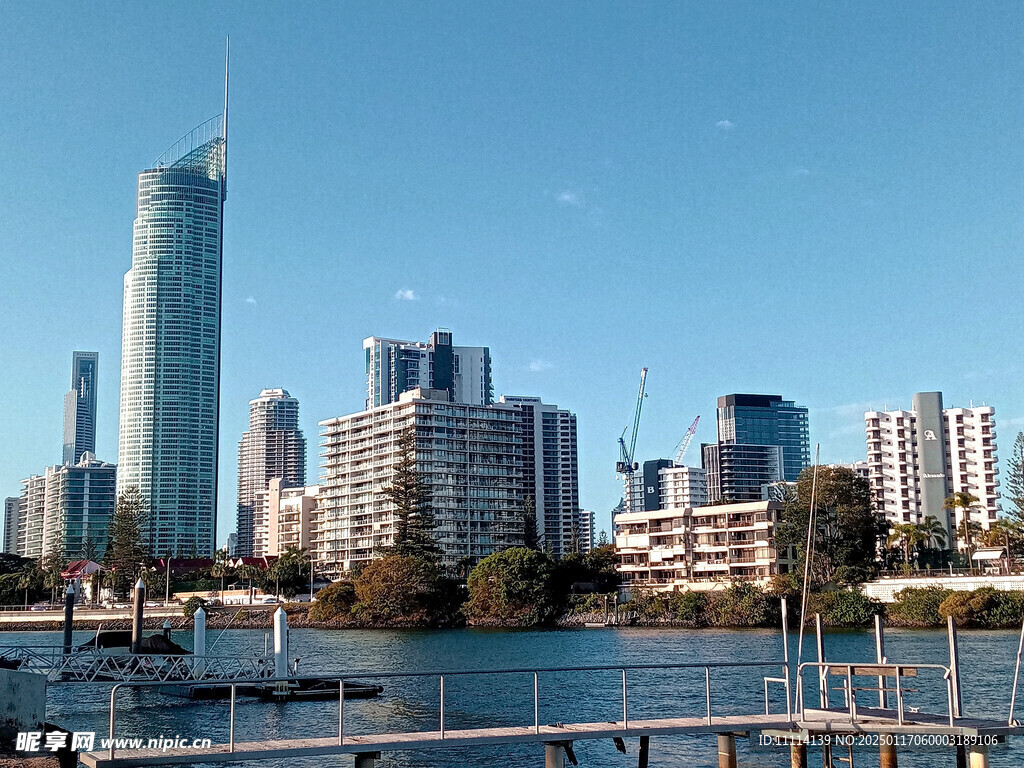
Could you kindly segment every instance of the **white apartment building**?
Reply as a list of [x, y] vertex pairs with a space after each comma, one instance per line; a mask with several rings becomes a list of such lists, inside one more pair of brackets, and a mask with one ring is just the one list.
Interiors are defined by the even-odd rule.
[[522, 446], [523, 498], [532, 497], [536, 513], [538, 541], [541, 547], [558, 557], [573, 550], [574, 541], [582, 541], [582, 525], [579, 503], [578, 451], [576, 415], [569, 411], [543, 403], [540, 398], [502, 395], [499, 403], [514, 406], [521, 415], [520, 421]]
[[579, 514], [578, 537], [581, 552], [591, 552], [595, 547], [595, 512], [587, 510], [581, 510]]
[[416, 389], [437, 389], [447, 391], [452, 402], [486, 405], [494, 402], [489, 347], [453, 346], [451, 330], [441, 328], [433, 332], [427, 343], [378, 337], [367, 337], [363, 343], [367, 384], [365, 407], [369, 409], [397, 401], [402, 393]]
[[704, 506], [708, 501], [707, 473], [703, 468], [677, 465], [669, 459], [657, 459], [644, 462], [639, 470], [632, 475], [629, 481], [630, 492], [632, 497], [629, 508], [635, 511], [650, 511], [665, 509]]
[[[948, 534], [956, 530], [963, 517], [962, 510], [957, 510], [954, 520], [943, 506], [946, 498], [958, 492], [968, 492], [980, 500], [970, 512], [971, 519], [986, 528], [998, 517], [999, 501], [994, 407], [943, 408], [941, 392], [915, 393], [912, 410], [870, 411], [865, 413], [868, 477], [877, 508], [891, 523], [920, 522], [927, 516], [935, 517], [945, 526]], [[952, 544], [953, 537], [947, 534], [947, 545]]]
[[319, 506], [311, 526], [311, 548], [324, 574], [334, 576], [370, 561], [378, 549], [393, 544], [394, 510], [382, 491], [390, 483], [399, 454], [396, 445], [404, 429], [417, 429], [417, 469], [430, 487], [436, 537], [446, 563], [453, 566], [467, 558], [474, 563], [493, 552], [522, 543], [522, 465], [521, 412], [509, 404], [477, 405], [452, 402], [445, 390], [418, 389], [402, 393], [396, 402], [346, 416], [320, 422], [322, 469]]
[[646, 587], [662, 590], [685, 588], [697, 590], [713, 588], [717, 583], [738, 580], [764, 582], [773, 575], [789, 571], [790, 563], [785, 554], [776, 552], [773, 539], [784, 505], [774, 501], [757, 501], [713, 506], [676, 508], [617, 514], [613, 520], [616, 550], [620, 557], [619, 570], [625, 587]]
[[33, 475], [21, 481], [23, 488], [21, 494], [19, 523], [17, 541], [17, 555], [37, 559], [42, 557], [44, 542], [46, 495], [46, 479], [45, 475]]
[[266, 492], [258, 495], [254, 516], [252, 557], [279, 556], [291, 546], [308, 551], [311, 543], [311, 524], [318, 506], [320, 486], [283, 487], [281, 478], [270, 479]]

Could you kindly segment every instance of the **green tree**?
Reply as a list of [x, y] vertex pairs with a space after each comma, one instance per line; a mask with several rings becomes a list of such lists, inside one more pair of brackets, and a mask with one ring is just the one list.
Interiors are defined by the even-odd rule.
[[356, 601], [353, 612], [359, 621], [378, 626], [437, 626], [457, 623], [459, 612], [459, 588], [453, 579], [447, 578], [438, 563], [427, 558], [391, 553], [373, 561], [363, 569], [354, 582]]
[[320, 590], [316, 595], [309, 612], [309, 618], [314, 621], [321, 622], [329, 622], [351, 618], [353, 608], [356, 602], [356, 596], [354, 584], [350, 581], [337, 581]]
[[262, 578], [264, 571], [255, 565], [247, 564], [242, 564], [235, 569], [236, 577], [247, 582], [247, 587], [251, 592], [254, 581], [262, 586]]
[[912, 554], [922, 540], [922, 529], [915, 523], [896, 523], [891, 526], [891, 531], [886, 540], [886, 545], [890, 547], [899, 545], [904, 553], [904, 561], [908, 566], [912, 564]]
[[290, 545], [274, 562], [268, 570], [268, 583], [275, 584], [275, 595], [283, 595], [288, 598], [294, 597], [299, 591], [308, 586], [309, 578], [310, 559], [308, 553], [303, 549]]
[[469, 598], [466, 608], [467, 616], [475, 623], [522, 627], [540, 625], [553, 617], [556, 605], [552, 589], [552, 561], [548, 556], [536, 550], [524, 548], [511, 548], [490, 555], [482, 560], [471, 572], [468, 582]]
[[223, 593], [225, 586], [225, 579], [230, 574], [231, 570], [228, 560], [227, 553], [221, 549], [217, 549], [214, 554], [214, 562], [210, 569], [210, 574], [211, 578], [220, 580], [220, 592]]
[[[812, 583], [829, 583], [837, 580], [837, 575], [852, 572], [860, 573], [872, 571], [876, 566], [878, 543], [887, 530], [883, 519], [873, 508], [868, 481], [847, 468], [819, 466], [817, 484]], [[786, 504], [781, 522], [776, 531], [776, 548], [781, 549], [794, 545], [798, 551], [797, 572], [803, 574], [811, 501], [814, 467], [807, 467], [797, 480], [796, 492]]]
[[434, 519], [432, 510], [430, 489], [417, 469], [416, 454], [416, 432], [414, 427], [409, 427], [402, 432], [398, 440], [397, 448], [399, 455], [390, 484], [381, 491], [394, 508], [394, 541], [388, 551], [396, 555], [419, 557], [437, 562], [440, 558], [440, 550], [434, 537]]
[[607, 547], [610, 544], [608, 532], [603, 529], [599, 533], [596, 545], [598, 549], [599, 548]]
[[537, 530], [537, 517], [534, 499], [532, 495], [527, 495], [524, 500], [523, 505], [522, 518], [524, 530], [524, 542], [523, 546], [528, 549], [539, 550], [540, 546]]
[[1008, 513], [1019, 522], [1024, 522], [1024, 432], [1018, 432], [1007, 463], [1007, 475], [1005, 483], [1008, 492], [1006, 496], [1013, 507]]
[[142, 533], [148, 516], [148, 504], [137, 486], [130, 486], [119, 496], [109, 527], [109, 538], [104, 557], [104, 564], [107, 568], [108, 583], [115, 593], [122, 596], [128, 594], [148, 556], [147, 549]]
[[957, 509], [962, 510], [962, 518], [956, 528], [957, 538], [963, 541], [969, 557], [974, 553], [973, 534], [981, 528], [975, 523], [968, 524], [971, 510], [975, 508], [980, 500], [977, 496], [965, 491], [961, 491], [954, 494], [944, 500], [943, 508], [949, 512], [952, 519], [957, 520]]
[[928, 515], [919, 526], [919, 532], [922, 545], [936, 549], [943, 549], [946, 544], [946, 533], [945, 526], [941, 523], [934, 516]]
[[53, 549], [41, 558], [39, 562], [39, 569], [42, 573], [43, 584], [44, 588], [50, 591], [50, 603], [57, 603], [57, 588], [63, 586], [64, 582], [62, 575], [65, 563], [60, 553], [62, 549], [58, 546]]

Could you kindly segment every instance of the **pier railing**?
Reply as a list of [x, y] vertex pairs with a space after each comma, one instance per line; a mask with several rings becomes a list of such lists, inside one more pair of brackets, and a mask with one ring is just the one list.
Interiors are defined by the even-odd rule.
[[[307, 681], [338, 684], [338, 722], [337, 745], [346, 745], [345, 716], [345, 683], [392, 679], [437, 678], [440, 701], [438, 717], [439, 739], [446, 739], [446, 705], [445, 680], [475, 676], [519, 675], [532, 678], [533, 732], [541, 734], [540, 705], [542, 676], [563, 673], [618, 672], [621, 679], [621, 719], [608, 721], [628, 730], [630, 722], [629, 703], [629, 673], [643, 671], [664, 671], [697, 670], [704, 672], [704, 710], [702, 716], [707, 726], [714, 725], [712, 686], [712, 672], [727, 669], [780, 669], [782, 676], [764, 676], [764, 714], [770, 714], [769, 684], [777, 684], [783, 686], [785, 697], [786, 720], [791, 721], [793, 716], [790, 671], [787, 660], [772, 661], [724, 662], [566, 667], [407, 672], [361, 673], [340, 675], [290, 676], [286, 678], [266, 677], [244, 680], [202, 680], [203, 687], [230, 687], [228, 752], [235, 752], [235, 710], [237, 690], [241, 686], [256, 684], [287, 686], [290, 682]], [[109, 725], [109, 756], [112, 760], [115, 754], [116, 696], [122, 688], [156, 688], [173, 685], [180, 686], [182, 682], [132, 681], [113, 685], [110, 694]]]
[[60, 646], [14, 646], [0, 647], [0, 660], [18, 664], [18, 670], [43, 674], [53, 683], [88, 683], [137, 681], [148, 683], [244, 679], [263, 680], [274, 675], [274, 658], [270, 656], [214, 656], [135, 654], [114, 654], [98, 649], [77, 649], [66, 655]]
[[[954, 677], [949, 667], [936, 664], [849, 663], [803, 662], [797, 667], [795, 708], [798, 716], [804, 717], [806, 709], [804, 686], [805, 670], [814, 669], [817, 679], [820, 703], [819, 710], [832, 711], [830, 677], [842, 679], [843, 706], [841, 711], [847, 712], [851, 723], [857, 723], [859, 717], [857, 695], [858, 691], [877, 693], [880, 708], [885, 708], [886, 697], [890, 692], [895, 697], [897, 722], [901, 726], [905, 724], [904, 678], [918, 678], [918, 672], [928, 670], [941, 673], [946, 687], [948, 725], [954, 728], [956, 717], [960, 716], [957, 709]], [[855, 686], [855, 678], [869, 678], [876, 681], [875, 685]], [[890, 679], [894, 682], [891, 688], [887, 685]]]

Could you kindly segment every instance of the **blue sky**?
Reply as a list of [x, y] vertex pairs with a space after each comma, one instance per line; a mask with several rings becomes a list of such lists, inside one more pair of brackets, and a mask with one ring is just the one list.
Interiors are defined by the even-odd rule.
[[535, 395], [578, 412], [582, 503], [606, 523], [621, 490], [614, 474], [616, 439], [631, 417], [640, 367], [651, 368], [637, 457], [668, 456], [696, 414], [703, 416], [696, 441], [713, 439], [715, 397], [733, 391], [778, 393], [810, 406], [811, 433], [827, 462], [863, 458], [863, 409], [909, 404], [914, 391], [941, 389], [948, 404], [993, 403], [1004, 457], [1024, 420], [1020, 340], [1022, 276], [1024, 9], [1019, 3], [742, 3], [228, 3], [20, 4], [8, 7], [0, 34], [0, 140], [4, 146], [0, 194], [0, 495], [18, 494], [19, 480], [60, 459], [62, 406], [74, 348], [100, 351], [99, 456], [115, 459], [123, 273], [129, 268], [136, 176], [181, 135], [221, 110], [223, 36], [232, 35], [229, 198], [226, 205], [219, 539], [233, 529], [237, 441], [247, 422], [247, 402], [265, 387], [283, 387], [299, 398], [310, 451], [310, 480], [316, 476], [317, 421], [361, 409], [364, 389], [361, 340], [368, 335], [423, 339], [438, 325], [452, 328], [456, 343], [491, 346], [497, 392]]

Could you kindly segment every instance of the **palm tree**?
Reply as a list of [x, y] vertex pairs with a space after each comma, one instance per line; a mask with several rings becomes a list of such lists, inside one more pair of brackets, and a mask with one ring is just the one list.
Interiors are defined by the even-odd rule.
[[981, 528], [977, 524], [969, 525], [962, 524], [970, 519], [970, 511], [981, 500], [969, 492], [961, 491], [954, 494], [944, 500], [943, 508], [951, 513], [954, 519], [956, 518], [956, 509], [962, 509], [962, 523], [956, 526], [958, 538], [962, 538], [969, 556], [973, 554], [972, 529], [977, 530]]
[[251, 601], [253, 581], [257, 579], [261, 576], [261, 569], [254, 565], [244, 564], [236, 568], [236, 577], [247, 582], [249, 592]]
[[210, 569], [211, 578], [220, 578], [220, 596], [222, 600], [225, 587], [225, 579], [230, 570], [227, 558], [227, 554], [222, 550], [217, 550], [215, 554], [214, 563]]
[[919, 544], [922, 539], [921, 530], [917, 524], [909, 523], [898, 523], [891, 526], [891, 532], [887, 538], [886, 542], [887, 546], [902, 544], [905, 556], [905, 561], [908, 567], [911, 563], [911, 552]]
[[945, 527], [933, 516], [925, 516], [924, 522], [918, 525], [920, 535], [923, 543], [927, 546], [942, 550], [946, 543], [946, 536]]

